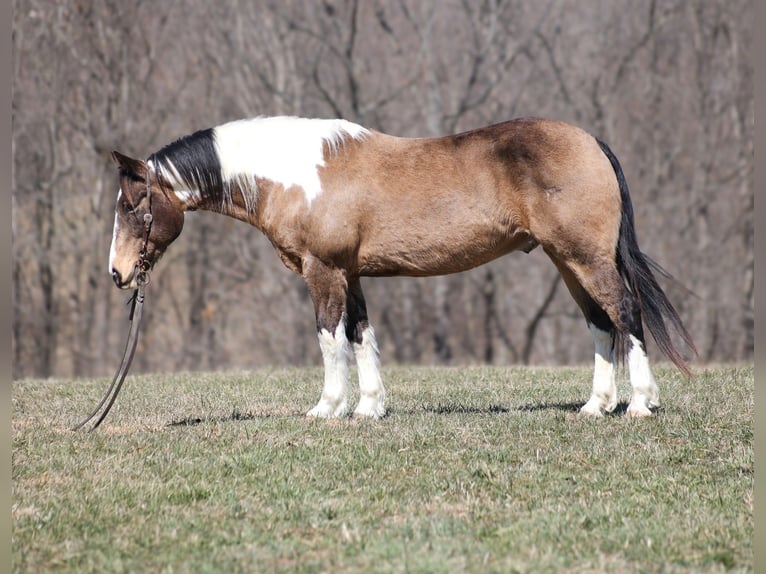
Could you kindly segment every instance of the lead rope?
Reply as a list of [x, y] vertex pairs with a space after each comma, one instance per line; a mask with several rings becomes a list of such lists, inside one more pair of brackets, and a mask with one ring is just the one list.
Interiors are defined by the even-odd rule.
[[71, 429], [76, 432], [97, 415], [103, 405], [109, 401], [104, 411], [90, 430], [90, 433], [99, 426], [110, 410], [115, 401], [124, 381], [131, 364], [137, 344], [140, 323], [142, 315], [144, 296], [144, 285], [140, 283], [130, 300], [132, 304], [130, 315], [130, 328], [123, 357], [120, 365], [116, 372], [106, 393], [97, 406], [85, 419]]
[[137, 345], [140, 325], [143, 312], [144, 294], [144, 288], [149, 282], [149, 273], [150, 265], [146, 258], [146, 251], [152, 224], [150, 183], [148, 170], [147, 173], [147, 191], [149, 210], [144, 216], [144, 241], [139, 256], [135, 271], [137, 287], [128, 302], [131, 306], [129, 317], [130, 326], [126, 345], [121, 362], [106, 393], [94, 410], [82, 421], [71, 429], [77, 431], [94, 418], [106, 403], [106, 407], [89, 431], [95, 430], [103, 421], [111, 409], [120, 391], [131, 365]]

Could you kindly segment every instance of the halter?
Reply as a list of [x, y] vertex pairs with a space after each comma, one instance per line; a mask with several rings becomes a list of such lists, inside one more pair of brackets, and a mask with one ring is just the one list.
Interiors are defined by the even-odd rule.
[[131, 306], [129, 317], [130, 326], [127, 341], [122, 360], [105, 395], [88, 417], [71, 429], [74, 431], [78, 430], [95, 417], [106, 402], [104, 410], [89, 432], [95, 430], [105, 418], [112, 407], [120, 391], [132, 362], [137, 344], [140, 324], [143, 312], [144, 288], [150, 283], [149, 274], [151, 263], [147, 258], [147, 249], [153, 218], [151, 211], [151, 193], [150, 172], [147, 168], [146, 187], [148, 206], [148, 211], [143, 215], [144, 229], [143, 243], [138, 255], [138, 259], [135, 268], [135, 277], [137, 286], [128, 302]]

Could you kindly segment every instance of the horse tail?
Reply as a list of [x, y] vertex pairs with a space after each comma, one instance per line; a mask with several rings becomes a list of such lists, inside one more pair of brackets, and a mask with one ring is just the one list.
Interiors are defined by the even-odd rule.
[[690, 376], [691, 372], [685, 359], [674, 345], [666, 324], [666, 320], [689, 348], [698, 356], [698, 352], [690, 335], [683, 324], [677, 312], [656, 280], [653, 271], [672, 280], [670, 274], [648, 256], [640, 251], [635, 232], [633, 208], [626, 180], [619, 161], [609, 147], [603, 141], [597, 140], [603, 152], [609, 160], [616, 174], [621, 195], [622, 209], [616, 259], [618, 271], [629, 289], [638, 301], [641, 315], [658, 347], [685, 375]]

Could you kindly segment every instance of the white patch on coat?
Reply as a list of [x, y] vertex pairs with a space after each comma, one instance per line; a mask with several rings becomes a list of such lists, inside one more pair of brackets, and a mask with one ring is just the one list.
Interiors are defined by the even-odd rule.
[[617, 392], [615, 378], [615, 365], [614, 348], [611, 334], [598, 328], [592, 324], [588, 326], [594, 339], [595, 351], [594, 370], [592, 390], [592, 394], [589, 400], [581, 409], [581, 413], [596, 416], [602, 416], [605, 411], [610, 412], [614, 410], [617, 404]]
[[324, 385], [321, 397], [317, 405], [307, 413], [307, 417], [332, 418], [338, 418], [346, 415], [348, 411], [347, 395], [348, 375], [348, 357], [349, 345], [345, 331], [345, 314], [333, 333], [325, 329], [320, 330], [318, 337], [324, 364]]
[[373, 328], [369, 326], [363, 330], [361, 344], [354, 343], [353, 348], [358, 370], [360, 393], [360, 399], [357, 407], [354, 412], [355, 415], [376, 418], [384, 416], [385, 412], [385, 391], [380, 373], [379, 352]]
[[659, 392], [654, 378], [650, 369], [648, 359], [643, 344], [634, 336], [630, 335], [631, 348], [628, 354], [628, 362], [630, 374], [630, 380], [633, 390], [632, 398], [627, 410], [627, 415], [641, 417], [651, 415], [650, 407], [659, 406]]
[[[111, 275], [114, 268], [114, 263], [116, 256], [116, 245], [117, 237], [119, 233], [119, 217], [116, 209], [114, 219], [113, 232], [109, 255], [109, 264], [108, 273]], [[118, 204], [122, 196], [122, 190], [120, 189], [118, 193], [117, 200]]]
[[333, 153], [337, 153], [345, 137], [362, 138], [369, 132], [366, 128], [345, 120], [335, 119], [311, 119], [292, 117], [268, 117], [234, 121], [214, 128], [214, 139], [222, 170], [222, 177], [225, 182], [243, 181], [251, 182], [258, 178], [266, 179], [283, 185], [285, 189], [298, 185], [303, 191], [309, 204], [322, 192], [318, 169], [325, 165], [324, 147], [327, 143]]

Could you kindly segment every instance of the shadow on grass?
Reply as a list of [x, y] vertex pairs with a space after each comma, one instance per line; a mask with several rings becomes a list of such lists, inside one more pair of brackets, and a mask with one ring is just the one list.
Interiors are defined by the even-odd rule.
[[209, 423], [228, 422], [235, 421], [252, 420], [257, 417], [251, 413], [240, 413], [235, 411], [229, 416], [203, 417], [205, 418], [190, 416], [182, 419], [170, 421], [166, 426], [170, 427], [183, 426], [194, 426]]
[[194, 426], [204, 424], [243, 421], [287, 416], [292, 417], [304, 416], [298, 412], [287, 415], [283, 413], [273, 413], [265, 411], [256, 413], [248, 411], [246, 412], [241, 412], [235, 409], [227, 416], [212, 416], [198, 417], [190, 416], [180, 419], [172, 421], [166, 424], [167, 427], [188, 426]]
[[[523, 412], [556, 411], [577, 413], [584, 403], [580, 402], [556, 402], [552, 403], [542, 403], [524, 404], [513, 407], [495, 404], [490, 404], [485, 406], [465, 405], [457, 403], [430, 405], [422, 405], [421, 411], [437, 414], [493, 414], [513, 412]], [[619, 403], [612, 413], [607, 413], [613, 415], [622, 415], [627, 411], [628, 403], [623, 401]]]
[[[433, 405], [427, 404], [415, 409], [407, 409], [401, 410], [394, 407], [388, 410], [388, 414], [414, 414], [418, 411], [440, 415], [478, 414], [503, 414], [513, 412], [522, 412], [557, 411], [561, 412], [578, 413], [583, 403], [579, 402], [554, 402], [552, 403], [529, 403], [512, 407], [499, 404], [477, 405], [469, 405], [457, 403], [437, 404]], [[305, 418], [305, 413], [297, 411], [289, 414], [263, 411], [257, 413], [234, 410], [230, 415], [226, 416], [187, 417], [167, 423], [166, 427], [193, 426], [204, 424], [253, 420], [277, 417], [300, 418]], [[606, 414], [616, 416], [625, 415], [629, 403], [624, 401], [619, 403], [613, 412]]]
[[[530, 404], [518, 406], [515, 410], [523, 412], [531, 412], [551, 410], [556, 410], [564, 412], [579, 412], [584, 403], [580, 402], [567, 402], [565, 403], [548, 403]], [[626, 413], [628, 405], [628, 403], [624, 401], [618, 403], [614, 410], [610, 413], [606, 413], [606, 415], [622, 415]]]
[[456, 403], [451, 403], [447, 404], [427, 405], [421, 405], [420, 411], [435, 414], [491, 414], [506, 413], [516, 410], [503, 405], [491, 404], [485, 406], [467, 405]]

